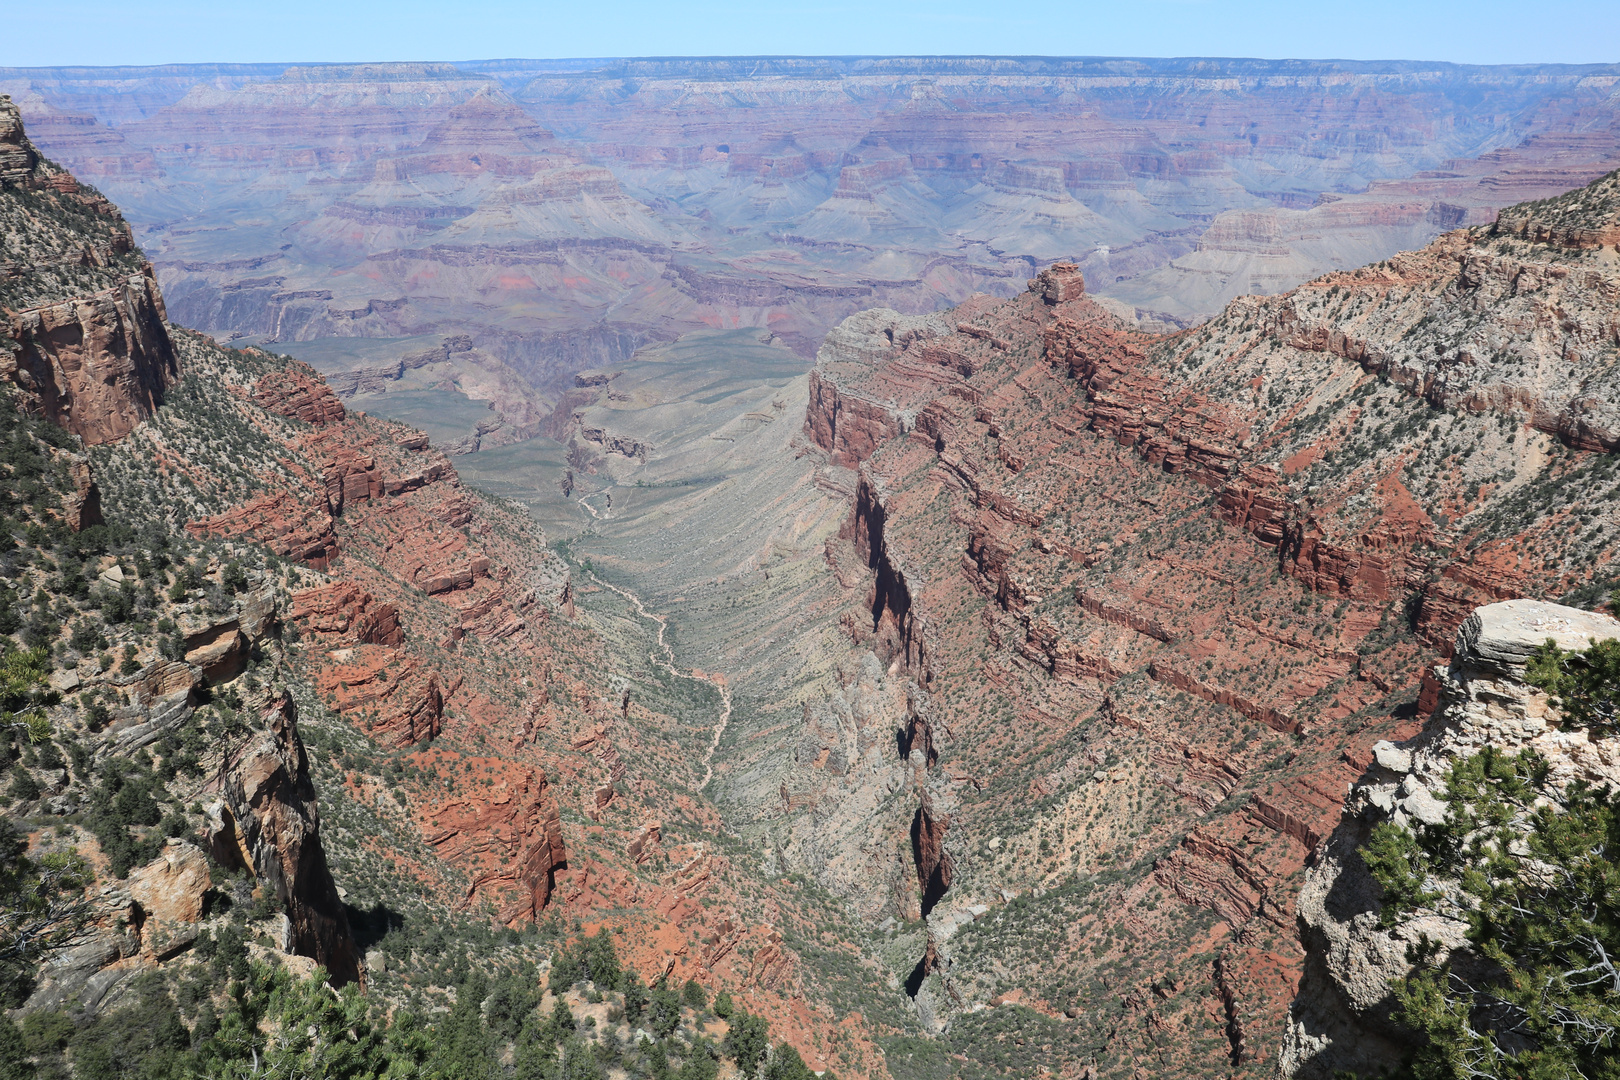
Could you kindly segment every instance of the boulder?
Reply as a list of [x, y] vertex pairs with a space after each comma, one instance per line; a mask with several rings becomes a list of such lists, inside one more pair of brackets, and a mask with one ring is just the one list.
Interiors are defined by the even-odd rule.
[[130, 872], [127, 889], [134, 904], [143, 956], [154, 962], [164, 960], [190, 945], [198, 935], [198, 923], [204, 914], [205, 896], [212, 884], [205, 854], [190, 842], [171, 839], [161, 854], [151, 862]]

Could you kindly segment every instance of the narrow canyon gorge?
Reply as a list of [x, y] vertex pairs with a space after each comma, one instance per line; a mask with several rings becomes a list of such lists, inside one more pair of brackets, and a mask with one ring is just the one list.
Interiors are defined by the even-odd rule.
[[324, 1032], [390, 1075], [665, 1077], [1327, 1077], [1400, 1071], [1430, 1046], [1399, 996], [1426, 966], [1473, 972], [1481, 954], [1436, 870], [1404, 908], [1368, 845], [1460, 817], [1459, 771], [1484, 747], [1538, 755], [1537, 785], [1619, 784], [1612, 733], [1546, 685], [1537, 647], [1620, 640], [1610, 591], [1620, 588], [1620, 69], [1281, 62], [872, 58], [0, 70], [0, 405], [0, 663], [6, 664], [4, 867], [55, 914], [5, 969], [0, 1062], [44, 1077], [161, 1061], [172, 1075], [217, 1075], [228, 1061], [317, 1061]]

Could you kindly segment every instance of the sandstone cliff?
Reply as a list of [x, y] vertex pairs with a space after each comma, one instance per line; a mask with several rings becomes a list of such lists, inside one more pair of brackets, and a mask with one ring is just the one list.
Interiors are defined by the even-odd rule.
[[266, 706], [263, 719], [265, 731], [222, 762], [220, 827], [210, 839], [222, 857], [245, 866], [269, 887], [283, 904], [290, 922], [289, 951], [312, 958], [327, 970], [336, 986], [363, 978], [360, 960], [320, 842], [319, 812], [304, 747], [297, 733], [296, 707], [285, 692]]

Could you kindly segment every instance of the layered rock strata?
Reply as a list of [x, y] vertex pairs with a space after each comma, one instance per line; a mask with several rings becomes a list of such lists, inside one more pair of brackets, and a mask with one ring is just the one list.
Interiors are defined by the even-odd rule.
[[[622, 958], [648, 981], [693, 979], [729, 989], [823, 1067], [831, 1046], [865, 1072], [883, 1069], [871, 1026], [832, 1013], [833, 990], [805, 978], [799, 950], [830, 913], [790, 883], [767, 879], [720, 830], [692, 740], [709, 737], [711, 700], [724, 681], [682, 674], [678, 691], [641, 661], [647, 650], [608, 616], [582, 616], [569, 569], [521, 509], [468, 489], [423, 433], [349, 409], [309, 366], [261, 350], [230, 350], [176, 327], [169, 336], [188, 380], [121, 437], [49, 464], [62, 444], [82, 441], [28, 418], [0, 472], [51, 487], [9, 504], [55, 542], [61, 518], [85, 527], [97, 514], [142, 536], [137, 546], [120, 529], [62, 542], [53, 559], [34, 558], [35, 529], [3, 569], [21, 596], [53, 595], [26, 624], [59, 658], [51, 716], [74, 769], [42, 748], [7, 811], [26, 823], [36, 852], [83, 852], [103, 878], [86, 947], [56, 956], [29, 1009], [81, 1006], [88, 1017], [122, 1006], [143, 972], [192, 962], [191, 948], [212, 933], [220, 964], [272, 959], [302, 976], [323, 964], [335, 983], [363, 978], [387, 1001], [421, 983], [420, 974], [373, 955], [362, 968], [346, 918], [370, 934], [397, 932], [402, 915], [437, 930], [473, 922], [521, 927], [589, 920], [619, 935]], [[207, 834], [214, 859], [240, 871], [216, 883], [200, 850], [179, 842], [150, 853], [173, 828]], [[542, 963], [550, 947], [527, 935], [497, 934], [501, 951]], [[862, 970], [833, 975], [867, 996], [882, 984]], [[104, 813], [120, 778], [135, 809]], [[0, 189], [0, 214], [29, 201], [10, 185]], [[43, 816], [74, 816], [58, 830], [37, 826]]]
[[35, 410], [93, 445], [121, 439], [162, 402], [164, 392], [178, 377], [178, 363], [166, 324], [166, 313], [153, 268], [136, 252], [128, 226], [109, 202], [39, 156], [23, 131], [17, 106], [0, 94], [0, 184], [32, 193], [30, 199], [6, 200], [0, 231], [0, 314], [6, 334], [0, 338], [0, 378], [15, 384]]
[[[289, 340], [461, 334], [546, 389], [564, 389], [572, 371], [622, 361], [641, 346], [714, 325], [770, 327], [808, 359], [826, 331], [854, 311], [881, 306], [919, 314], [981, 291], [1011, 296], [1039, 262], [1076, 259], [1099, 291], [1160, 325], [1190, 325], [1242, 294], [1282, 291], [1325, 271], [1420, 246], [1447, 229], [1489, 221], [1494, 208], [1555, 193], [1615, 167], [1617, 146], [1612, 67], [1509, 68], [1236, 60], [1173, 61], [891, 57], [856, 60], [607, 60], [561, 71], [546, 63], [271, 66], [231, 73], [175, 66], [162, 71], [10, 70], [0, 80], [25, 103], [47, 150], [113, 192], [140, 220], [180, 322], [214, 331]], [[265, 222], [265, 240], [222, 251], [217, 230], [247, 205]], [[180, 191], [192, 196], [184, 223], [174, 213]]]
[[244, 866], [271, 888], [289, 916], [291, 951], [317, 960], [337, 986], [363, 979], [363, 969], [320, 840], [319, 812], [304, 746], [298, 736], [296, 707], [285, 693], [265, 706], [263, 733], [225, 759], [218, 782], [223, 802], [218, 811], [220, 826], [210, 840], [224, 862]]
[[[1570, 220], [1600, 230], [1620, 214], [1611, 177], [1363, 270], [1332, 274], [1277, 298], [1239, 300], [1206, 326], [1171, 336], [1144, 334], [1089, 297], [1072, 266], [1053, 266], [1013, 301], [978, 298], [929, 321], [878, 311], [852, 319], [823, 346], [804, 431], [826, 476], [851, 476], [847, 527], [826, 549], [853, 641], [927, 689], [936, 737], [922, 752], [912, 726], [896, 725], [917, 793], [945, 784], [961, 801], [949, 814], [950, 888], [931, 908], [929, 925], [978, 906], [1009, 908], [965, 933], [919, 937], [896, 977], [914, 973], [917, 1004], [935, 1025], [972, 1025], [977, 1004], [1008, 1000], [1009, 970], [1021, 970], [1020, 1003], [1077, 1020], [1098, 1046], [1156, 1056], [1165, 1071], [1196, 1067], [1158, 1039], [1167, 1022], [1204, 1023], [1184, 988], [1195, 953], [1172, 947], [1181, 928], [1209, 912], [1213, 966], [1199, 976], [1220, 990], [1219, 1036], [1234, 1067], [1274, 1070], [1305, 953], [1293, 940], [1294, 907], [1309, 856], [1337, 827], [1345, 789], [1374, 759], [1373, 743], [1410, 737], [1442, 685], [1427, 670], [1475, 606], [1519, 594], [1599, 596], [1614, 540], [1604, 391], [1614, 377], [1613, 262], [1605, 252], [1510, 222]], [[916, 897], [937, 877], [937, 815], [865, 805], [801, 766], [787, 777], [794, 831], [915, 828]], [[1122, 992], [1130, 1023], [1114, 1024], [1095, 995], [1136, 967], [1140, 997]], [[1031, 952], [1012, 927], [1067, 925], [1061, 940]], [[869, 904], [892, 888], [878, 878], [853, 887], [828, 867], [827, 879]]]

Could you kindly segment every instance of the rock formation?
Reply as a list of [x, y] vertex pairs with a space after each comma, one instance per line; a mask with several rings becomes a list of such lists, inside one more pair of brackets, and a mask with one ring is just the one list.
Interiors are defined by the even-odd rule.
[[[1160, 338], [1123, 324], [1064, 265], [1037, 276], [1017, 300], [976, 299], [921, 327], [885, 311], [862, 314], [827, 339], [815, 374], [804, 430], [829, 481], [852, 468], [846, 524], [824, 555], [846, 598], [849, 636], [926, 685], [936, 723], [953, 734], [920, 755], [912, 726], [902, 728], [899, 751], [961, 801], [949, 815], [950, 889], [934, 901], [929, 924], [1009, 901], [1015, 874], [1044, 923], [1071, 927], [1028, 962], [1014, 926], [917, 940], [913, 988], [930, 1024], [966, 1023], [976, 1002], [1005, 996], [1009, 965], [1027, 962], [1025, 1001], [1088, 1021], [1097, 997], [1072, 990], [1143, 963], [1180, 985], [1181, 958], [1114, 953], [1120, 938], [1163, 946], [1160, 898], [1219, 917], [1212, 979], [1224, 1004], [1221, 1037], [1233, 1066], [1274, 1070], [1304, 953], [1292, 940], [1295, 897], [1309, 855], [1336, 829], [1346, 785], [1373, 760], [1372, 743], [1413, 735], [1415, 709], [1439, 691], [1422, 658], [1450, 653], [1455, 629], [1481, 602], [1586, 588], [1609, 551], [1606, 524], [1569, 517], [1567, 498], [1603, 506], [1610, 473], [1603, 387], [1612, 379], [1611, 261], [1529, 219], [1603, 230], [1618, 212], [1612, 177], [1364, 270], [1332, 274], [1274, 299], [1240, 299], [1203, 328]], [[852, 797], [817, 804], [818, 832], [863, 817], [872, 829], [912, 828], [913, 856], [932, 881], [940, 813], [909, 808], [904, 826]], [[1186, 1000], [1149, 980], [1128, 1024], [1094, 1043], [1179, 1061], [1153, 1034]], [[1063, 891], [1133, 857], [1141, 859], [1101, 900], [1082, 904]], [[860, 904], [884, 887], [875, 879], [853, 890]], [[775, 785], [803, 786], [803, 764]], [[851, 401], [867, 410], [850, 438]], [[1569, 311], [1561, 323], [1534, 313]]]
[[129, 229], [112, 205], [39, 156], [23, 133], [18, 109], [6, 95], [0, 97], [0, 183], [37, 193], [32, 201], [7, 200], [0, 242], [0, 312], [5, 332], [0, 338], [0, 377], [18, 387], [36, 410], [92, 445], [121, 439], [162, 402], [164, 392], [179, 376], [154, 269], [135, 252]]
[[1459, 628], [1450, 663], [1442, 674], [1439, 707], [1416, 736], [1399, 742], [1378, 742], [1372, 749], [1373, 763], [1349, 793], [1343, 820], [1318, 852], [1301, 889], [1297, 910], [1306, 956], [1303, 980], [1292, 1008], [1279, 1065], [1285, 1075], [1324, 1079], [1348, 1070], [1366, 1074], [1396, 1067], [1412, 1047], [1412, 1035], [1390, 1019], [1392, 984], [1414, 970], [1408, 953], [1423, 937], [1442, 946], [1435, 962], [1450, 961], [1460, 971], [1482, 964], [1464, 938], [1465, 924], [1439, 909], [1426, 908], [1385, 930], [1379, 926], [1383, 894], [1356, 852], [1379, 822], [1438, 824], [1446, 818], [1446, 778], [1451, 763], [1488, 745], [1509, 752], [1531, 747], [1549, 761], [1552, 783], [1562, 786], [1577, 780], [1620, 787], [1612, 740], [1561, 728], [1545, 694], [1525, 683], [1525, 663], [1536, 648], [1550, 639], [1566, 650], [1581, 650], [1593, 642], [1620, 637], [1620, 620], [1539, 600], [1511, 600], [1478, 608]]
[[265, 731], [226, 759], [219, 781], [221, 794], [220, 829], [210, 840], [222, 856], [231, 856], [265, 882], [284, 906], [291, 925], [291, 951], [314, 959], [327, 970], [336, 986], [363, 979], [363, 971], [345, 913], [329, 871], [320, 838], [319, 812], [304, 747], [298, 736], [296, 709], [289, 695], [284, 694], [267, 705], [263, 718]]

